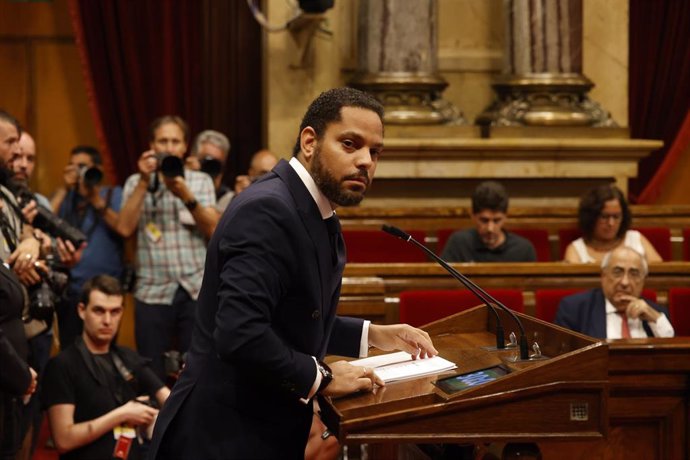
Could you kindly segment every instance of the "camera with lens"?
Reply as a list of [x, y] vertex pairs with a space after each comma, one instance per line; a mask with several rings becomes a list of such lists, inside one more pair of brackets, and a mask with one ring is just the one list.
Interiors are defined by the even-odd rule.
[[102, 170], [97, 167], [92, 167], [82, 166], [79, 170], [79, 177], [81, 182], [88, 187], [94, 187], [98, 185], [102, 182], [104, 176]]
[[184, 175], [184, 164], [182, 159], [167, 152], [157, 153], [156, 157], [158, 161], [158, 168], [164, 176], [168, 178], [172, 178], [180, 176], [183, 177]]
[[200, 170], [209, 175], [213, 179], [219, 176], [222, 170], [222, 163], [217, 159], [210, 156], [206, 156], [200, 160]]
[[[77, 248], [88, 239], [83, 232], [52, 213], [49, 209], [37, 204], [36, 209], [37, 213], [31, 225], [52, 236], [61, 238], [72, 243]], [[21, 206], [28, 204], [31, 200], [35, 200], [34, 194], [25, 186], [15, 186], [12, 190]]]
[[31, 318], [39, 320], [48, 321], [52, 319], [56, 304], [61, 300], [69, 280], [68, 274], [64, 272], [64, 268], [59, 265], [51, 255], [45, 259], [49, 269], [46, 273], [39, 269], [38, 272], [41, 276], [41, 282], [28, 288], [29, 300], [29, 313]]

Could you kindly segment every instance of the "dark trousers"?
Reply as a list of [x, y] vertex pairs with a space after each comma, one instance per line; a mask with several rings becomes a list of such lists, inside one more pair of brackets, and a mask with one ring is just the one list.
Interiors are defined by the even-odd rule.
[[182, 354], [188, 350], [191, 340], [197, 304], [181, 286], [177, 288], [172, 304], [151, 304], [135, 299], [135, 336], [138, 353], [143, 356], [152, 360], [151, 367], [162, 380], [166, 380], [166, 374], [164, 360], [164, 353], [175, 350]]

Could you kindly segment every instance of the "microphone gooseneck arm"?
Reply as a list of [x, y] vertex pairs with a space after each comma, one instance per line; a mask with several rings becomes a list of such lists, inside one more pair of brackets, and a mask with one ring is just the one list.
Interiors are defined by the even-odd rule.
[[521, 360], [525, 360], [529, 359], [528, 346], [524, 328], [518, 317], [508, 308], [467, 277], [452, 267], [445, 261], [424, 245], [416, 240], [410, 235], [396, 227], [383, 224], [382, 229], [383, 231], [415, 245], [427, 254], [451, 274], [455, 279], [459, 281], [481, 300], [486, 304], [496, 317], [497, 323], [497, 348], [501, 349], [505, 348], [505, 341], [503, 337], [503, 327], [499, 316], [491, 304], [492, 302], [497, 306], [510, 315], [518, 326], [520, 331], [519, 346]]

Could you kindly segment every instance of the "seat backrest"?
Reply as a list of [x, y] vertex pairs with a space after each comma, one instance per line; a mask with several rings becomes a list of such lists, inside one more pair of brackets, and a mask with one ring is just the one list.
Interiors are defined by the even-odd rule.
[[545, 229], [522, 229], [516, 228], [514, 229], [510, 229], [510, 231], [525, 238], [531, 242], [535, 249], [538, 262], [547, 262], [551, 261], [551, 250], [548, 231]]
[[547, 289], [537, 290], [535, 293], [535, 316], [539, 319], [549, 322], [553, 322], [557, 313], [559, 304], [562, 298], [576, 293], [582, 291], [582, 289], [574, 288], [567, 288], [565, 289]]
[[[484, 303], [470, 291], [465, 289], [455, 290], [420, 290], [404, 291], [400, 293], [399, 314], [401, 323], [406, 323], [416, 327], [468, 309]], [[522, 291], [518, 289], [495, 289], [486, 291], [506, 306], [517, 312], [524, 312], [524, 304]]]
[[[409, 243], [378, 230], [342, 230], [347, 250], [347, 262], [352, 263], [397, 263], [428, 262], [428, 258], [423, 251]], [[420, 230], [413, 230], [407, 232], [418, 241], [424, 242], [425, 232]]]
[[567, 248], [570, 243], [578, 238], [582, 236], [582, 232], [577, 228], [565, 228], [558, 230], [559, 242], [559, 252], [561, 260], [563, 259]]
[[645, 236], [654, 247], [662, 258], [663, 260], [668, 261], [672, 259], [672, 252], [671, 233], [669, 228], [663, 227], [645, 227], [643, 228], [636, 228], [641, 234]]
[[437, 239], [437, 255], [441, 255], [446, 245], [451, 234], [459, 229], [455, 229], [443, 228], [445, 229], [440, 229], [436, 231]]
[[644, 288], [641, 293], [641, 297], [645, 298], [652, 301], [656, 303], [657, 301], [657, 294], [656, 290], [651, 289], [647, 288]]
[[675, 336], [690, 336], [690, 288], [683, 287], [669, 289], [669, 307], [670, 319], [675, 331]]

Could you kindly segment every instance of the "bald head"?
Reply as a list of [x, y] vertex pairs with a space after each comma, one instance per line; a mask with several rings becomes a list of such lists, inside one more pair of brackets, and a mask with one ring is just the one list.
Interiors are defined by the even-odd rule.
[[648, 268], [644, 256], [632, 248], [621, 246], [616, 248], [606, 255], [602, 262], [601, 280], [602, 288], [605, 296], [617, 310], [624, 311], [630, 301], [630, 298], [639, 298], [643, 289], [646, 276], [648, 272]]
[[249, 177], [253, 179], [257, 178], [270, 171], [275, 167], [278, 162], [278, 157], [270, 151], [266, 149], [262, 149], [255, 153], [252, 158], [248, 172]]

